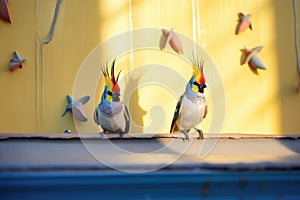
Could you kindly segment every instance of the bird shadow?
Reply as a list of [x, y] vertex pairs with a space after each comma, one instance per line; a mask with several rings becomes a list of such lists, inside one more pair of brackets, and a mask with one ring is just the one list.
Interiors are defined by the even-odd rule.
[[123, 102], [128, 108], [130, 115], [131, 120], [130, 124], [130, 128], [129, 132], [132, 133], [143, 133], [144, 129], [144, 125], [143, 116], [145, 116], [147, 112], [140, 106], [140, 97], [139, 86], [140, 80], [143, 74], [136, 72], [133, 69], [133, 72], [128, 74], [125, 78], [125, 83], [124, 94], [124, 98]]

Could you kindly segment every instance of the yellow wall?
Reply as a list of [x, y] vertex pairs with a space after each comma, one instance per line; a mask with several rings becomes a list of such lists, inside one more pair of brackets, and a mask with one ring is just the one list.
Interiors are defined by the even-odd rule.
[[[146, 28], [174, 28], [178, 32], [194, 40], [203, 47], [214, 63], [221, 77], [226, 96], [226, 114], [221, 133], [259, 133], [282, 134], [300, 133], [300, 125], [298, 115], [300, 111], [300, 95], [295, 94], [295, 83], [297, 79], [296, 60], [294, 45], [293, 12], [292, 1], [274, 0], [131, 0], [91, 0], [87, 1], [77, 0], [63, 0], [53, 40], [44, 46], [40, 41], [47, 37], [52, 20], [56, 1], [50, 0], [15, 0], [8, 3], [13, 24], [9, 25], [0, 20], [0, 83], [1, 99], [0, 132], [9, 132], [59, 133], [66, 129], [82, 132], [95, 132], [101, 130], [93, 123], [92, 112], [101, 94], [102, 84], [95, 86], [96, 90], [92, 93], [81, 94], [73, 97], [78, 98], [83, 95], [90, 95], [93, 99], [85, 106], [89, 119], [87, 123], [74, 122], [71, 114], [60, 116], [66, 105], [66, 94], [73, 94], [76, 78], [87, 57], [98, 45], [119, 34], [133, 29]], [[177, 98], [171, 91], [157, 85], [141, 85], [133, 78], [126, 81], [138, 88], [132, 95], [121, 94], [130, 109], [133, 121], [132, 132], [168, 132]], [[143, 50], [130, 55], [121, 55], [117, 62], [117, 70], [123, 68], [121, 78], [132, 70], [144, 65], [155, 63], [170, 66], [188, 80], [192, 71], [182, 57], [157, 50]], [[265, 46], [259, 55], [268, 69], [260, 72], [259, 76], [252, 73], [247, 66], [240, 66], [240, 49], [245, 46], [252, 48], [259, 45]], [[234, 35], [238, 12], [252, 13], [253, 31], [248, 30], [237, 36]], [[11, 72], [7, 70], [14, 50], [27, 59], [22, 69]], [[207, 94], [211, 113], [202, 125], [204, 132], [209, 132], [212, 119], [217, 115], [212, 110], [217, 108], [217, 104], [212, 104], [210, 92], [216, 92], [208, 90]], [[156, 119], [164, 122], [158, 127], [152, 127]], [[184, 86], [174, 79], [172, 83], [184, 90]], [[120, 46], [129, 45], [128, 41], [121, 41]], [[298, 17], [300, 15], [300, 3], [297, 2]], [[105, 61], [105, 53], [99, 57]], [[153, 105], [163, 106], [157, 110]], [[122, 84], [122, 92], [127, 86]], [[107, 50], [113, 51], [117, 46]]]

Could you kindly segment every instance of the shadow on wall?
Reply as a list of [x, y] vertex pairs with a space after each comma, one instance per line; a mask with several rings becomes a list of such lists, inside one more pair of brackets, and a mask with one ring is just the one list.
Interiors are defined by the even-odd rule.
[[142, 74], [137, 74], [133, 72], [133, 73], [128, 74], [130, 75], [126, 77], [125, 84], [126, 82], [123, 95], [124, 93], [124, 102], [128, 107], [131, 119], [130, 129], [129, 133], [143, 133], [144, 122], [143, 121], [143, 116], [145, 116], [147, 112], [139, 105], [140, 100], [140, 96], [138, 88]]

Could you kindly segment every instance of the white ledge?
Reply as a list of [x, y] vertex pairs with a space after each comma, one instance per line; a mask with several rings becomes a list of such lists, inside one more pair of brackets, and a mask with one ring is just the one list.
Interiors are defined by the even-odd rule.
[[[0, 140], [9, 139], [28, 138], [28, 139], [32, 138], [49, 139], [104, 139], [121, 139], [119, 134], [108, 134], [104, 135], [97, 133], [85, 133], [79, 134], [69, 133], [47, 133], [43, 134], [37, 133], [0, 133]], [[209, 134], [204, 134], [204, 139], [260, 139], [258, 138], [265, 139], [300, 139], [300, 134], [219, 134], [211, 133]], [[122, 139], [145, 139], [166, 138], [170, 138], [185, 139], [184, 134], [180, 133], [134, 133], [124, 135]], [[198, 139], [198, 133], [189, 134], [190, 139]]]
[[74, 134], [1, 134], [0, 147], [0, 171], [4, 171], [67, 170], [111, 170], [115, 169], [127, 171], [143, 172], [155, 169], [164, 169], [171, 170], [175, 169], [248, 170], [279, 170], [300, 169], [300, 143], [299, 136], [295, 135], [290, 136], [284, 135], [256, 135], [224, 134], [220, 135], [216, 134], [207, 134], [203, 140], [192, 139], [188, 142], [182, 142], [183, 135], [169, 134], [127, 134], [124, 139], [113, 139], [120, 137], [117, 135], [108, 135], [114, 140], [103, 139], [97, 134], [84, 134], [80, 135]]

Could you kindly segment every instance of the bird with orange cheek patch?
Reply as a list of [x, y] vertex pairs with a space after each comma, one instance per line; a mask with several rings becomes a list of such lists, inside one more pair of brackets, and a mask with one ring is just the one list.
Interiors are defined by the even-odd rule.
[[94, 120], [96, 124], [101, 126], [104, 134], [111, 133], [119, 133], [122, 139], [123, 135], [129, 132], [130, 124], [130, 116], [127, 108], [120, 100], [120, 88], [118, 84], [118, 80], [121, 70], [115, 78], [114, 72], [115, 60], [114, 60], [111, 67], [111, 74], [109, 75], [108, 69], [108, 65], [102, 68], [102, 73], [104, 77], [105, 81], [105, 85], [104, 90], [101, 97], [101, 101], [95, 109], [94, 114]]
[[196, 126], [201, 123], [202, 119], [206, 117], [207, 111], [207, 105], [206, 100], [204, 94], [204, 89], [207, 87], [205, 83], [205, 79], [203, 71], [203, 66], [204, 62], [203, 59], [200, 62], [195, 60], [192, 61], [193, 67], [193, 74], [191, 78], [186, 87], [185, 93], [181, 96], [179, 101], [178, 101], [172, 122], [170, 132], [173, 133], [178, 131], [183, 133], [185, 136], [185, 140], [189, 141], [189, 137], [188, 133], [193, 127], [199, 133], [199, 137], [203, 140], [203, 131], [196, 129]]

